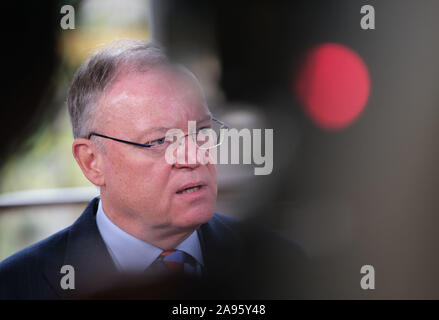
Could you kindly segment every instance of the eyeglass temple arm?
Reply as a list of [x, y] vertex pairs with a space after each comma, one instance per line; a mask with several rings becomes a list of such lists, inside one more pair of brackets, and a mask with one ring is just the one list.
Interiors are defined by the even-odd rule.
[[221, 126], [225, 128], [229, 128], [229, 126], [225, 123], [224, 122], [219, 120], [215, 118], [212, 118], [212, 121], [214, 121], [221, 125]]
[[89, 134], [88, 139], [90, 139], [92, 135], [97, 136], [109, 139], [120, 142], [137, 146], [149, 148], [150, 147], [152, 147], [152, 145], [146, 144], [142, 144], [134, 142], [123, 140], [115, 138], [93, 132]]

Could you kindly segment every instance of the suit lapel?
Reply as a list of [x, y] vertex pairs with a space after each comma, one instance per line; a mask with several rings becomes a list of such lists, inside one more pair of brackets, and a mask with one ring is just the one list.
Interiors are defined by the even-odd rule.
[[[65, 248], [65, 254], [61, 265], [54, 263], [48, 265], [45, 273], [46, 277], [60, 297], [65, 298], [84, 298], [91, 294], [95, 291], [104, 288], [110, 284], [110, 279], [113, 279], [118, 273], [97, 228], [95, 217], [99, 200], [99, 198], [95, 198], [89, 204], [77, 221], [70, 227]], [[75, 290], [61, 288], [60, 283], [61, 279], [64, 275], [59, 273], [62, 265], [70, 265], [73, 266], [75, 273]]]
[[240, 251], [242, 248], [242, 242], [236, 231], [231, 228], [223, 221], [223, 217], [216, 213], [213, 218], [208, 223], [204, 224], [197, 230], [199, 237], [205, 265], [203, 275], [207, 277], [221, 278], [233, 273], [236, 271], [240, 264]]

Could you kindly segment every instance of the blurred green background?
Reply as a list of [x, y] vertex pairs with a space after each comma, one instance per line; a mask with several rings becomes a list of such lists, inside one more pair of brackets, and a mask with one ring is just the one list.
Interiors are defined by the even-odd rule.
[[125, 1], [111, 0], [104, 1], [96, 0], [85, 0], [78, 2], [73, 2], [75, 10], [75, 30], [59, 30], [57, 42], [61, 62], [54, 78], [54, 93], [48, 102], [58, 110], [55, 116], [33, 134], [24, 147], [7, 160], [0, 173], [0, 204], [14, 199], [41, 198], [41, 192], [56, 200], [77, 192], [81, 193], [84, 200], [68, 205], [9, 206], [0, 206], [0, 261], [17, 251], [68, 226], [79, 216], [86, 204], [87, 195], [93, 196], [99, 192], [83, 175], [72, 156], [71, 149], [73, 138], [65, 101], [69, 83], [75, 70], [84, 59], [101, 46], [117, 38], [149, 39], [148, 15], [149, 5], [148, 0], [129, 0]]

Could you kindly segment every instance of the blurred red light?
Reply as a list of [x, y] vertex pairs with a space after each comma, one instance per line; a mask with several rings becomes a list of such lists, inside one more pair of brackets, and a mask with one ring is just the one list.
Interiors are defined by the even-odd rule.
[[370, 82], [369, 73], [366, 65], [360, 56], [350, 48], [336, 43], [325, 43], [315, 47], [308, 52], [300, 71], [296, 80], [295, 87], [296, 93], [302, 104], [306, 112], [316, 125], [324, 129], [331, 130], [343, 129], [353, 123], [365, 107], [370, 91]]

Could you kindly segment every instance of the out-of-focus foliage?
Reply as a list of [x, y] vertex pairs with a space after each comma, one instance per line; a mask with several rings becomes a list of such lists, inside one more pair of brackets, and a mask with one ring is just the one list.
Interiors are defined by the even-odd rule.
[[[55, 67], [50, 83], [38, 83], [50, 87], [53, 94], [44, 101], [32, 101], [24, 105], [38, 115], [39, 110], [46, 111], [38, 117], [43, 120], [34, 125], [34, 132], [27, 136], [14, 134], [14, 129], [25, 123], [19, 116], [14, 116], [6, 121], [9, 126], [1, 139], [10, 139], [15, 150], [2, 155], [4, 161], [0, 171], [0, 193], [5, 194], [11, 192], [37, 189], [90, 186], [90, 182], [84, 177], [71, 152], [73, 138], [65, 101], [69, 83], [75, 70], [84, 59], [101, 46], [117, 38], [149, 39], [148, 16], [148, 0], [91, 0], [58, 2], [54, 0], [51, 6], [51, 23], [55, 25], [53, 32], [56, 36], [57, 47], [55, 51], [60, 60]], [[69, 225], [79, 216], [85, 206], [81, 205], [61, 206], [22, 207], [0, 211], [0, 261], [17, 251], [48, 236]], [[72, 30], [63, 30], [59, 27], [60, 9], [63, 4], [74, 5], [76, 29]], [[19, 35], [15, 33], [9, 33], [20, 43], [31, 34]], [[26, 98], [34, 88], [27, 88], [29, 92], [23, 91], [19, 92], [21, 98]], [[42, 48], [34, 47], [40, 53], [47, 49], [53, 50], [53, 46], [47, 48], [40, 42]], [[38, 74], [28, 74], [26, 79], [38, 78]], [[20, 137], [20, 145], [14, 143]], [[26, 53], [26, 58], [29, 58], [29, 49]], [[18, 107], [13, 105], [7, 105], [11, 108]], [[11, 82], [12, 88], [17, 85]], [[23, 74], [18, 75], [23, 78]]]
[[55, 95], [51, 101], [45, 103], [58, 113], [51, 116], [55, 121], [49, 121], [30, 137], [20, 151], [9, 157], [0, 172], [0, 193], [34, 189], [85, 186], [91, 186], [83, 175], [72, 156], [71, 147], [73, 139], [65, 101], [69, 82], [75, 70], [86, 57], [101, 46], [115, 39], [122, 38], [149, 39], [148, 18], [148, 0], [131, 0], [127, 1], [111, 0], [107, 1], [89, 0], [83, 1], [74, 3], [76, 28], [72, 30], [60, 30], [58, 34], [58, 51], [63, 60], [53, 81]]

